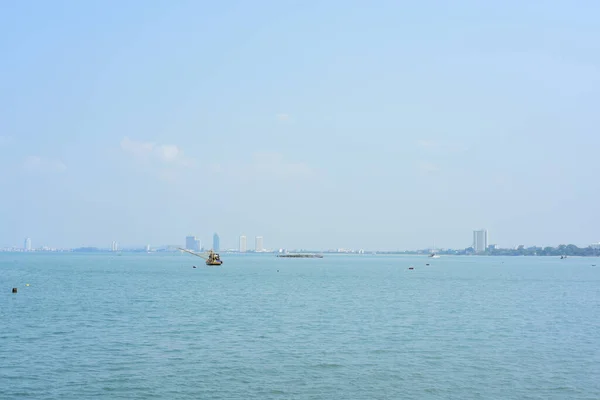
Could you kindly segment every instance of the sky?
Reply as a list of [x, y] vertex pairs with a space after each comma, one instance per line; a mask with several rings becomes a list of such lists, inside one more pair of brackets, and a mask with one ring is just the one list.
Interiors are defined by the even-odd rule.
[[31, 1], [5, 0], [0, 5], [0, 246], [20, 246], [30, 236], [34, 246], [67, 247], [90, 246], [109, 247], [114, 239], [123, 246], [183, 244], [186, 235], [197, 235], [208, 247], [215, 231], [221, 236], [221, 248], [236, 248], [238, 235], [263, 236], [266, 248], [364, 248], [369, 249], [464, 248], [472, 245], [473, 229], [487, 228], [490, 242], [502, 246], [575, 244], [583, 246], [600, 241], [599, 195], [600, 99], [600, 3], [593, 1], [365, 1], [243, 1], [149, 0]]

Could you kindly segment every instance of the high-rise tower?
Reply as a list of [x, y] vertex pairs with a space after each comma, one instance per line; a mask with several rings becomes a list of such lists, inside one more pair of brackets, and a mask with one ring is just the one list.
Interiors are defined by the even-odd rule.
[[186, 239], [186, 247], [184, 247], [188, 250], [195, 251], [200, 251], [201, 247], [201, 245], [200, 240], [199, 240], [194, 236], [187, 236]]
[[477, 230], [473, 231], [473, 248], [476, 253], [480, 253], [485, 252], [488, 246], [488, 234], [487, 230], [483, 229], [479, 230]]
[[261, 252], [264, 250], [263, 243], [263, 237], [261, 236], [256, 236], [255, 241], [255, 251], [257, 252]]
[[214, 233], [213, 238], [213, 247], [212, 247], [215, 252], [218, 252], [220, 249], [220, 239], [218, 234], [216, 233]]

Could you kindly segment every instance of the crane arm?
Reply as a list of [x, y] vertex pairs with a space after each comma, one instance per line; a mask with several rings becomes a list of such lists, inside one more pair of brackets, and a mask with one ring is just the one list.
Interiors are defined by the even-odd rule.
[[209, 258], [206, 255], [197, 253], [186, 249], [181, 248], [177, 248], [180, 250], [193, 255], [204, 259], [206, 260]]

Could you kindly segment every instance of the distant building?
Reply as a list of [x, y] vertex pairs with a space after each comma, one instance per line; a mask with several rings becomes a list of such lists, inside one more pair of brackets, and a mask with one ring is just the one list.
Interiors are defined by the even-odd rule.
[[483, 229], [479, 230], [477, 230], [473, 231], [473, 248], [476, 253], [485, 252], [488, 246], [488, 234], [487, 230]]
[[27, 251], [31, 251], [32, 249], [32, 247], [31, 238], [26, 238], [24, 242], [24, 250]]
[[186, 236], [185, 241], [185, 248], [188, 250], [193, 250], [193, 249], [195, 246], [195, 242], [196, 238], [193, 236]]
[[113, 252], [117, 252], [118, 250], [118, 243], [115, 241], [113, 241], [111, 247], [111, 251]]
[[196, 251], [200, 251], [201, 247], [201, 243], [199, 239], [198, 239], [194, 236], [187, 236], [186, 239], [186, 248], [187, 250]]
[[239, 252], [243, 252], [242, 253], [247, 251], [247, 240], [245, 235], [243, 235], [239, 237]]
[[256, 236], [255, 241], [255, 251], [257, 252], [261, 252], [264, 250], [263, 243], [263, 237], [261, 236]]
[[591, 248], [596, 250], [600, 249], [600, 242], [596, 243], [594, 243], [590, 245]]
[[214, 233], [213, 238], [213, 247], [212, 247], [215, 252], [218, 252], [220, 249], [220, 239], [218, 234], [216, 233]]

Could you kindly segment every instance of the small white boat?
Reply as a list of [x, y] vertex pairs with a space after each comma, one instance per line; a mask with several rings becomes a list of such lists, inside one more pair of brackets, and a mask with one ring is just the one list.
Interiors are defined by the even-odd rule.
[[427, 257], [432, 258], [440, 258], [440, 256], [435, 253], [435, 248], [436, 250], [435, 244], [435, 240], [433, 243], [433, 247], [431, 249], [431, 254]]

